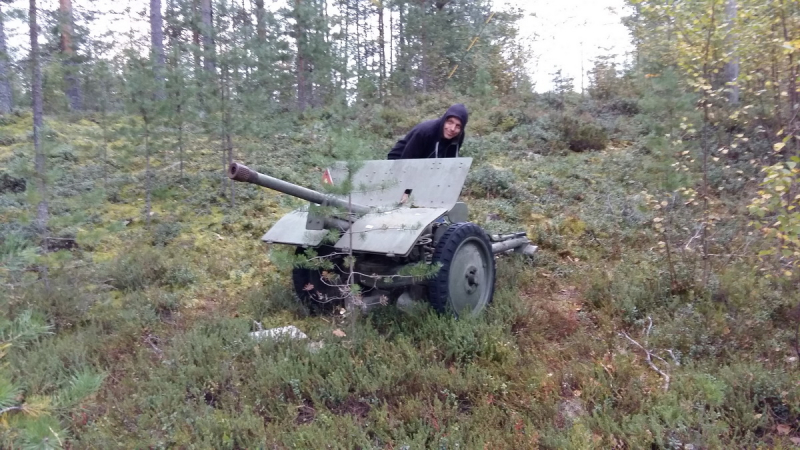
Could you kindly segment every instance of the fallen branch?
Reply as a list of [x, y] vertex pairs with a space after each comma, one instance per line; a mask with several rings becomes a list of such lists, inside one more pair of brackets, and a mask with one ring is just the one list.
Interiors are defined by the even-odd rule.
[[698, 226], [698, 228], [694, 236], [690, 238], [688, 242], [685, 244], [684, 248], [685, 250], [689, 250], [691, 249], [691, 245], [694, 240], [700, 238], [705, 225], [706, 224], [702, 223]]
[[[666, 392], [669, 388], [670, 382], [670, 376], [653, 363], [654, 357], [668, 365], [667, 361], [660, 357], [632, 338], [625, 332], [622, 332], [617, 334], [625, 338], [630, 342], [641, 349], [645, 353], [647, 364], [664, 379], [664, 389]], [[645, 332], [645, 337], [648, 337], [653, 325], [652, 319], [648, 317], [649, 324]], [[671, 350], [669, 352], [673, 359], [675, 358]], [[645, 346], [647, 343], [645, 340]]]
[[155, 336], [149, 335], [145, 340], [156, 353], [158, 355], [159, 359], [163, 359], [163, 350], [162, 350], [156, 346], [155, 342], [153, 342]]
[[0, 415], [6, 414], [6, 413], [14, 411], [20, 411], [22, 410], [22, 406], [11, 406], [13, 407], [8, 407], [1, 410], [0, 411]]

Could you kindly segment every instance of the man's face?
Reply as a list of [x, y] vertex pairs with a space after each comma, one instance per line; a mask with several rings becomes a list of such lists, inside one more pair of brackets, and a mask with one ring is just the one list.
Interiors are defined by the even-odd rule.
[[445, 139], [453, 139], [461, 133], [462, 128], [462, 124], [461, 120], [456, 117], [448, 117], [445, 122], [443, 132]]

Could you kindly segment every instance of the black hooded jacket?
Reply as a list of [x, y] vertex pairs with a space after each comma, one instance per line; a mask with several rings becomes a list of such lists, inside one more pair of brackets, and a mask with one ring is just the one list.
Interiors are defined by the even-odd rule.
[[[456, 104], [451, 106], [441, 118], [423, 122], [417, 125], [403, 138], [396, 143], [389, 153], [387, 159], [391, 160], [398, 159], [450, 158], [457, 157], [465, 136], [465, 131], [468, 120], [468, 113], [466, 107], [462, 104]], [[462, 130], [460, 134], [451, 140], [444, 139], [443, 126], [448, 117], [456, 117], [462, 121]]]

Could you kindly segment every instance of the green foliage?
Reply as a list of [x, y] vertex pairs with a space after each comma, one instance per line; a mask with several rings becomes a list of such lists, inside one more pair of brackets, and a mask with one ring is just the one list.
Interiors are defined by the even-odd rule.
[[500, 170], [491, 166], [484, 166], [470, 172], [467, 179], [465, 188], [469, 194], [477, 198], [485, 198], [511, 195], [514, 179], [514, 175], [510, 171], [504, 170]]
[[179, 261], [174, 261], [166, 255], [163, 248], [154, 248], [140, 247], [122, 255], [110, 263], [108, 267], [109, 284], [120, 291], [130, 291], [141, 290], [151, 286], [161, 286], [184, 287], [191, 285], [196, 279], [196, 275], [192, 269]]
[[794, 156], [790, 161], [763, 168], [765, 178], [761, 185], [762, 189], [758, 191], [758, 196], [753, 199], [749, 207], [750, 213], [756, 217], [753, 223], [773, 245], [759, 253], [763, 257], [776, 261], [781, 274], [790, 278], [796, 276], [796, 271], [800, 262], [800, 212], [797, 207], [800, 199], [800, 184], [797, 179], [800, 172], [800, 157]]
[[180, 235], [181, 231], [181, 226], [179, 223], [171, 222], [161, 222], [154, 227], [152, 240], [154, 245], [158, 247], [164, 247]]
[[639, 117], [649, 135], [654, 138], [662, 137], [668, 134], [680, 133], [680, 125], [687, 117], [691, 123], [698, 123], [698, 112], [694, 107], [697, 96], [682, 89], [678, 75], [673, 70], [666, 70], [655, 77], [647, 78], [641, 81], [641, 90], [643, 94], [638, 103], [641, 110]]
[[111, 279], [110, 284], [115, 288], [122, 291], [129, 291], [142, 289], [152, 284], [159, 284], [164, 281], [165, 276], [167, 269], [167, 264], [161, 252], [156, 249], [138, 249], [122, 255], [110, 265], [108, 273]]
[[[70, 432], [60, 423], [59, 418], [64, 416], [99, 390], [105, 376], [88, 369], [83, 370], [72, 376], [70, 380], [52, 393], [43, 392], [28, 378], [20, 376], [13, 364], [18, 364], [28, 351], [26, 347], [50, 333], [51, 327], [32, 317], [31, 311], [26, 311], [10, 321], [5, 318], [0, 318], [0, 361], [2, 365], [0, 372], [0, 426], [4, 428], [4, 433], [0, 437], [0, 442], [5, 446], [29, 448], [63, 448]], [[57, 384], [59, 379], [51, 379], [50, 384]]]
[[72, 375], [68, 385], [63, 388], [54, 398], [54, 407], [61, 409], [69, 409], [76, 406], [82, 401], [99, 390], [104, 379], [104, 375], [95, 373], [89, 370], [86, 370]]
[[11, 321], [4, 317], [0, 317], [0, 340], [4, 344], [23, 346], [45, 335], [49, 334], [52, 327], [35, 318], [32, 311], [26, 310], [16, 317]]
[[[4, 352], [0, 374], [0, 408], [27, 407], [9, 412], [1, 446], [126, 447], [196, 447], [225, 448], [359, 446], [365, 448], [643, 448], [789, 446], [795, 431], [781, 436], [778, 425], [794, 426], [800, 416], [800, 394], [793, 376], [797, 294], [790, 280], [767, 279], [754, 266], [754, 251], [773, 244], [745, 227], [743, 198], [752, 198], [759, 155], [772, 154], [774, 133], [747, 128], [742, 113], [716, 128], [710, 170], [709, 282], [699, 283], [702, 174], [699, 165], [702, 114], [681, 73], [666, 70], [630, 83], [630, 75], [604, 73], [590, 99], [568, 91], [570, 80], [561, 80], [558, 93], [509, 97], [502, 61], [468, 58], [451, 83], [452, 92], [435, 92], [442, 67], [431, 67], [430, 91], [413, 97], [396, 72], [382, 81], [366, 67], [323, 59], [342, 49], [307, 48], [314, 64], [311, 102], [302, 114], [294, 114], [296, 73], [282, 70], [293, 59], [281, 13], [267, 17], [269, 49], [253, 46], [248, 27], [233, 26], [236, 7], [218, 12], [229, 25], [219, 37], [217, 75], [229, 72], [230, 80], [195, 74], [191, 48], [176, 48], [165, 104], [130, 96], [155, 86], [148, 61], [137, 58], [108, 79], [108, 116], [50, 117], [52, 237], [74, 239], [78, 247], [44, 254], [30, 222], [36, 200], [7, 190], [0, 194], [0, 292], [3, 336], [22, 336]], [[231, 129], [235, 157], [271, 175], [314, 188], [330, 161], [382, 158], [395, 139], [421, 120], [436, 117], [454, 100], [467, 102], [472, 114], [464, 154], [475, 159], [464, 193], [473, 220], [492, 234], [525, 230], [540, 250], [533, 258], [499, 255], [495, 302], [482, 317], [459, 321], [421, 307], [412, 315], [385, 305], [356, 320], [338, 313], [313, 317], [295, 300], [289, 274], [292, 267], [331, 267], [327, 259], [264, 247], [259, 238], [280, 216], [304, 203], [254, 186], [236, 185], [236, 207], [220, 191], [220, 125]], [[14, 178], [27, 177], [29, 126], [24, 117], [0, 126], [0, 135], [13, 136], [11, 147], [0, 146], [0, 158]], [[146, 229], [141, 213], [145, 200], [142, 104], [156, 113], [151, 138], [152, 224]], [[297, 325], [310, 340], [253, 340], [248, 333], [259, 327]], [[601, 152], [570, 152], [564, 122], [576, 136], [598, 137], [601, 128], [611, 140]], [[670, 385], [646, 363], [644, 351], [619, 335], [623, 331], [652, 352], [652, 361], [671, 376]], [[411, 18], [421, 27], [447, 17], [438, 13]], [[247, 66], [250, 50], [257, 58], [273, 71]], [[123, 103], [113, 92], [126, 92], [125, 107], [139, 118], [118, 114]], [[477, 14], [479, 3], [445, 5]], [[355, 78], [364, 79], [371, 92], [353, 92]], [[426, 277], [432, 268], [419, 266], [405, 275]], [[188, 9], [175, 12], [171, 26], [190, 16]], [[484, 94], [480, 99], [460, 94], [472, 87]], [[778, 221], [772, 209], [762, 222], [768, 227]], [[101, 142], [107, 142], [108, 159], [100, 163]], [[326, 75], [332, 65], [351, 74]], [[430, 45], [450, 49], [449, 37]], [[411, 65], [404, 74], [422, 83]], [[403, 50], [420, 54], [418, 41]], [[185, 164], [183, 178], [176, 176], [181, 157]], [[420, 14], [415, 5], [405, 5], [407, 14]], [[472, 66], [484, 68], [479, 81]]]
[[594, 124], [581, 121], [581, 120], [566, 116], [561, 119], [561, 128], [562, 138], [567, 144], [570, 150], [580, 152], [588, 150], [603, 150], [609, 141], [605, 130], [601, 127]]

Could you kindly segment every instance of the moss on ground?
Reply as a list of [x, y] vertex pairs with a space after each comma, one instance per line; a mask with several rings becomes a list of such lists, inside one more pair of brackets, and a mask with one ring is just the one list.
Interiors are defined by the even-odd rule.
[[[503, 171], [504, 190], [474, 189], [467, 196], [472, 219], [492, 232], [526, 230], [541, 250], [534, 258], [500, 257], [495, 303], [480, 319], [458, 320], [426, 310], [410, 316], [389, 306], [363, 317], [353, 326], [339, 314], [311, 318], [293, 300], [288, 275], [269, 260], [269, 248], [258, 239], [281, 216], [299, 204], [279, 194], [239, 185], [235, 208], [220, 193], [220, 156], [215, 144], [198, 131], [188, 136], [186, 176], [177, 179], [174, 137], [165, 132], [153, 140], [154, 191], [151, 224], [145, 223], [142, 144], [120, 131], [136, 123], [116, 117], [109, 149], [109, 183], [91, 218], [53, 231], [74, 234], [79, 246], [49, 257], [52, 292], [42, 291], [33, 263], [18, 252], [4, 252], [5, 299], [1, 302], [10, 317], [30, 308], [57, 326], [56, 334], [7, 355], [7, 374], [43, 394], [55, 392], [46, 375], [65, 378], [65, 368], [91, 366], [108, 374], [98, 395], [62, 419], [75, 447], [350, 448], [610, 448], [614, 447], [711, 448], [790, 445], [800, 425], [800, 384], [793, 375], [797, 357], [790, 346], [797, 292], [761, 276], [752, 259], [716, 260], [709, 287], [698, 286], [699, 250], [689, 240], [695, 231], [700, 207], [680, 201], [668, 204], [676, 240], [670, 262], [654, 219], [664, 216], [646, 192], [657, 193], [664, 179], [646, 172], [662, 164], [631, 145], [613, 144], [602, 152], [530, 156], [526, 150], [503, 147], [501, 136], [487, 137], [472, 169], [487, 167], [487, 178]], [[91, 120], [65, 121], [51, 117], [52, 146], [75, 157], [50, 158], [54, 184], [65, 184], [98, 160], [100, 127]], [[242, 139], [247, 161], [309, 183], [318, 179], [321, 161], [309, 152], [323, 137], [278, 138], [284, 147]], [[716, 231], [711, 247], [727, 255], [747, 242], [747, 231], [731, 197], [713, 201]], [[323, 347], [314, 353], [302, 342], [257, 342], [247, 337], [257, 320], [266, 328], [295, 324]], [[23, 234], [33, 215], [22, 194], [4, 194], [1, 217], [8, 233]], [[65, 189], [52, 202], [55, 217], [77, 216], [88, 193]], [[0, 126], [0, 136], [25, 136], [29, 115]], [[0, 145], [0, 162], [9, 161], [28, 144]], [[90, 176], [95, 191], [103, 187], [97, 169]]]

